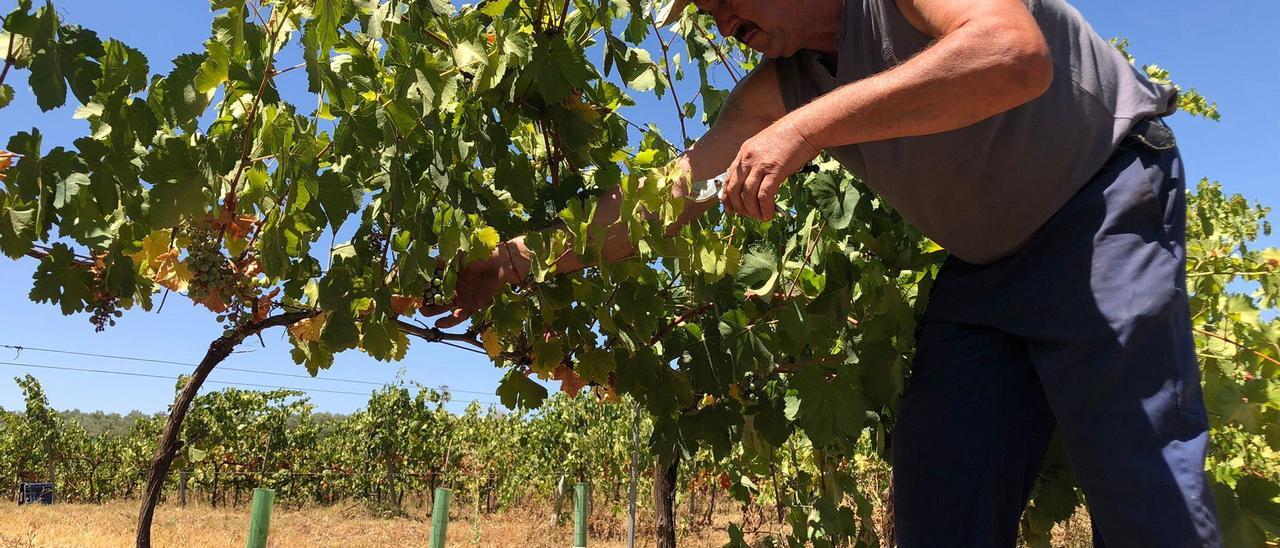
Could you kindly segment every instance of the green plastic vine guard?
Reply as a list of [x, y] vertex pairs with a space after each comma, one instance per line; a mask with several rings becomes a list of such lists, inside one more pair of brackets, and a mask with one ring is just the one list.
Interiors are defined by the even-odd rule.
[[251, 517], [246, 548], [266, 548], [269, 531], [270, 521], [274, 499], [274, 490], [265, 488], [255, 488], [251, 511]]
[[447, 530], [452, 491], [446, 488], [437, 488], [435, 492], [435, 497], [432, 515], [432, 524], [430, 540], [430, 548], [444, 548], [447, 537]]

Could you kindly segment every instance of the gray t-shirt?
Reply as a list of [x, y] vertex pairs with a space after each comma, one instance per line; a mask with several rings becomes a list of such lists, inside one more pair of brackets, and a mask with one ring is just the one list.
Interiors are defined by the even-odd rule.
[[[827, 151], [854, 173], [925, 234], [963, 261], [980, 264], [992, 262], [1017, 250], [1099, 170], [1134, 123], [1144, 117], [1168, 115], [1176, 109], [1176, 93], [1173, 87], [1151, 83], [1091, 27], [1079, 12], [1063, 0], [1025, 0], [1045, 35], [1054, 65], [1053, 81], [1045, 94], [1024, 105], [964, 128], [932, 135], [885, 140], [838, 147]], [[843, 26], [838, 36], [838, 65], [834, 78], [814, 51], [802, 50], [792, 57], [775, 59], [784, 104], [790, 111], [844, 84], [867, 78], [904, 62], [933, 42], [909, 23], [892, 0], [844, 0]]]

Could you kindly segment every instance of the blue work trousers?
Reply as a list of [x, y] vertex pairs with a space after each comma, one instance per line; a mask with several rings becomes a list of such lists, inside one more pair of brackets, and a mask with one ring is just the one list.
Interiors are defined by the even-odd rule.
[[1092, 519], [1096, 547], [1221, 547], [1215, 511], [1204, 473], [1208, 428], [1191, 328], [1185, 276], [1185, 180], [1180, 156], [1166, 125], [1152, 119], [1139, 124], [1100, 171], [1015, 254], [988, 265], [972, 265], [950, 257], [940, 271], [918, 333], [918, 349], [892, 437], [895, 528], [901, 547], [1014, 547], [1019, 521], [1055, 429], [1059, 430]]

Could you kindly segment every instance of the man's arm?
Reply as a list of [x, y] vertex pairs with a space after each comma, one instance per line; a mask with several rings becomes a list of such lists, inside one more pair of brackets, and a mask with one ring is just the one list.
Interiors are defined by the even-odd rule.
[[[736, 85], [727, 99], [714, 125], [686, 151], [674, 160], [696, 180], [708, 179], [724, 172], [736, 155], [743, 142], [782, 117], [786, 112], [781, 96], [775, 68], [771, 62], [764, 62]], [[456, 302], [423, 309], [428, 316], [452, 310], [452, 314], [442, 318], [436, 323], [437, 327], [446, 328], [457, 325], [491, 301], [493, 294], [505, 284], [518, 283], [528, 275], [532, 255], [525, 245], [523, 236], [500, 244], [489, 259], [466, 265], [460, 271]], [[592, 225], [604, 229], [603, 260], [616, 261], [630, 256], [636, 251], [624, 224], [616, 222], [620, 215], [622, 196], [618, 188], [601, 196]], [[716, 205], [715, 201], [704, 203], [689, 202], [678, 219], [667, 227], [667, 233], [672, 234]], [[555, 271], [559, 273], [574, 272], [590, 265], [571, 250], [556, 262]], [[686, 189], [676, 185], [673, 190], [674, 195], [683, 196]]]
[[744, 143], [726, 184], [726, 210], [765, 220], [771, 216], [778, 185], [825, 148], [889, 139], [938, 133], [961, 128], [1022, 105], [1044, 93], [1053, 79], [1053, 66], [1045, 39], [1030, 11], [1021, 0], [897, 0], [898, 5], [909, 23], [938, 40], [919, 54], [887, 72], [839, 87], [789, 114], [765, 131]]

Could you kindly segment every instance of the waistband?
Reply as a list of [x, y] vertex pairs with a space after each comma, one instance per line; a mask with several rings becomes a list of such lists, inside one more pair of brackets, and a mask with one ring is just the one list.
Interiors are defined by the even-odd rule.
[[1171, 129], [1165, 124], [1161, 118], [1152, 116], [1138, 120], [1121, 141], [1116, 152], [1126, 149], [1144, 148], [1155, 151], [1169, 150], [1177, 146], [1176, 139]]

